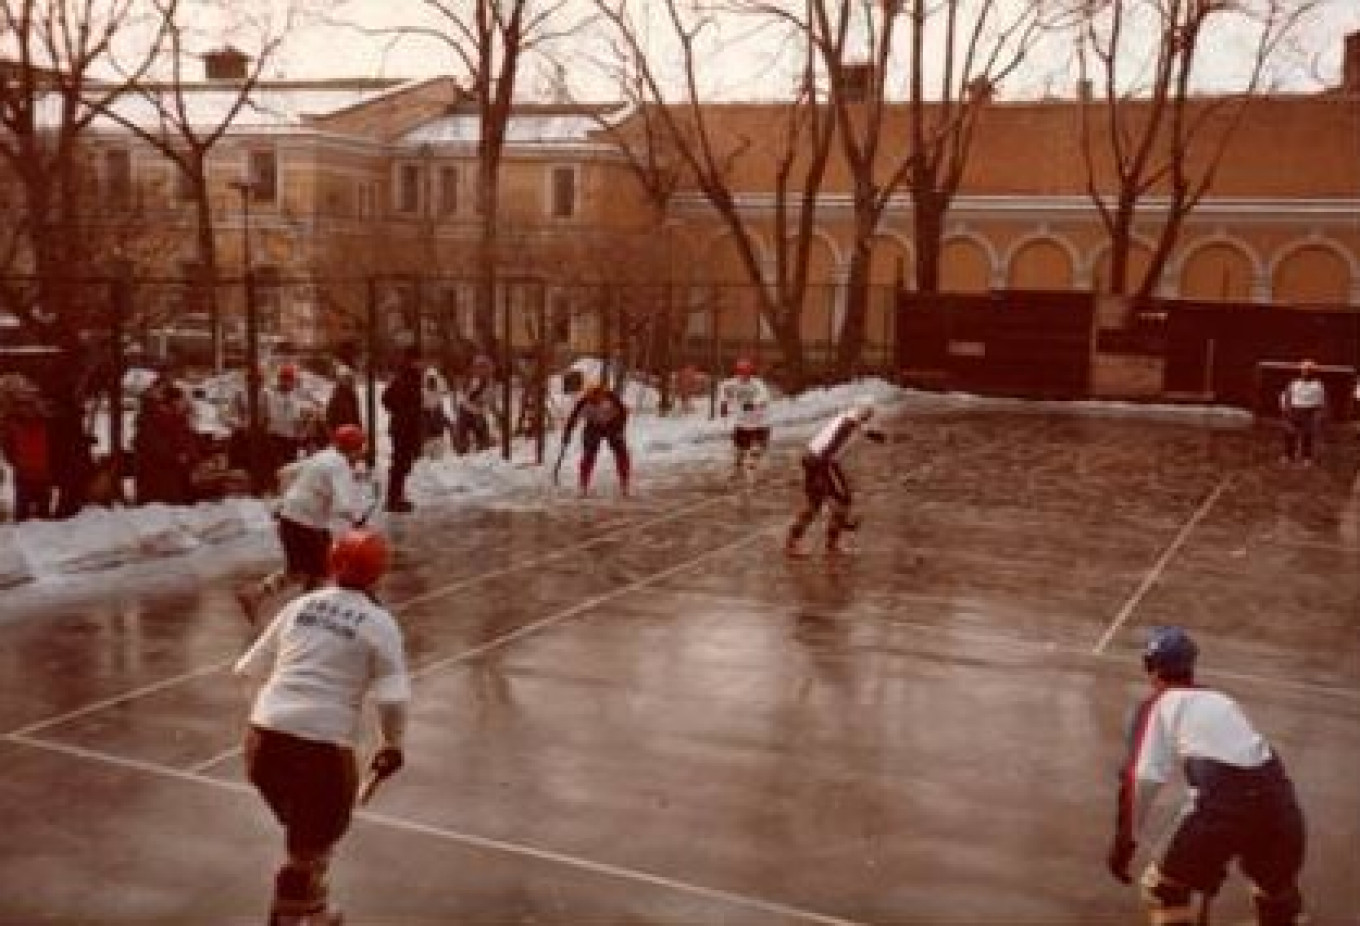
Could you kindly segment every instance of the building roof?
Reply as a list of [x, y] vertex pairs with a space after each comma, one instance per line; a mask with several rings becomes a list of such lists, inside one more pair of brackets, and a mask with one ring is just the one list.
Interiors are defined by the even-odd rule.
[[[297, 128], [305, 124], [308, 119], [381, 99], [416, 82], [393, 79], [368, 80], [292, 81], [263, 81], [252, 89], [249, 99], [233, 121], [233, 126], [240, 129], [256, 128], [263, 129]], [[189, 124], [208, 128], [221, 124], [239, 96], [240, 85], [224, 82], [186, 84], [183, 93]], [[116, 99], [112, 105], [124, 119], [146, 127], [155, 126], [158, 121], [157, 107], [145, 93], [163, 91], [168, 106], [173, 104], [172, 88], [167, 85], [148, 85], [143, 93], [126, 93]], [[93, 123], [97, 128], [117, 128], [116, 120], [101, 116]], [[56, 119], [58, 102], [52, 100], [52, 121]]]
[[[518, 149], [552, 147], [578, 147], [589, 145], [613, 149], [613, 145], [592, 138], [601, 128], [601, 119], [613, 108], [583, 107], [566, 108], [555, 106], [538, 109], [523, 106], [510, 117], [506, 130], [506, 144]], [[399, 140], [402, 145], [473, 145], [480, 139], [480, 121], [475, 109], [458, 110], [426, 122], [403, 135]]]

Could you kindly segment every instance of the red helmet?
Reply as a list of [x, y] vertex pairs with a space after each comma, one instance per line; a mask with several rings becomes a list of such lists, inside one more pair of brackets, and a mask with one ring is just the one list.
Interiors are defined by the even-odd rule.
[[366, 589], [378, 581], [386, 572], [390, 555], [387, 541], [378, 533], [362, 529], [356, 529], [343, 534], [333, 542], [330, 552], [330, 570], [336, 585], [354, 589]]
[[332, 443], [340, 452], [356, 454], [362, 452], [366, 444], [366, 436], [362, 428], [353, 424], [346, 424], [336, 428], [332, 435]]
[[755, 365], [750, 359], [742, 358], [736, 361], [734, 365], [734, 373], [738, 376], [752, 376], [755, 371]]

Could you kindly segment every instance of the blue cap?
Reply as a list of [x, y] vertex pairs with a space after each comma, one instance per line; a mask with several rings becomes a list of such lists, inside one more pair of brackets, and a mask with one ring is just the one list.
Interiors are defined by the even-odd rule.
[[1185, 630], [1175, 626], [1153, 628], [1143, 652], [1143, 662], [1146, 670], [1161, 675], [1179, 676], [1192, 673], [1199, 651], [1198, 647]]

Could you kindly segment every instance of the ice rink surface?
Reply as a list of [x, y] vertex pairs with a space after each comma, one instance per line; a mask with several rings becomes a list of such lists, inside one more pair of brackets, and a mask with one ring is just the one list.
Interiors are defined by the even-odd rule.
[[[606, 467], [597, 498], [518, 506], [513, 499], [425, 509], [388, 523], [398, 556], [381, 593], [402, 621], [416, 685], [407, 767], [358, 815], [332, 866], [332, 889], [351, 926], [402, 924], [723, 924], [1110, 924], [1142, 921], [1137, 894], [1104, 872], [1126, 716], [1146, 688], [1137, 654], [1150, 625], [1179, 622], [1201, 643], [1201, 681], [1234, 694], [1287, 762], [1308, 817], [1311, 844], [1303, 885], [1314, 924], [1360, 924], [1360, 516], [1353, 434], [1332, 445], [1322, 467], [1283, 467], [1273, 433], [1200, 421], [920, 406], [890, 418], [891, 444], [859, 448], [850, 467], [865, 518], [853, 560], [784, 560], [779, 544], [798, 497], [793, 446], [779, 447], [749, 502], [730, 490], [716, 464], [646, 481], [634, 499], [614, 499]], [[62, 594], [6, 593], [9, 618], [0, 624], [0, 924], [263, 924], [282, 835], [243, 776], [238, 749], [249, 693], [226, 670], [250, 638], [230, 594], [234, 582], [274, 564], [219, 552], [168, 560], [108, 583], [83, 578]], [[1214, 904], [1215, 923], [1250, 921], [1246, 886], [1234, 876]]]

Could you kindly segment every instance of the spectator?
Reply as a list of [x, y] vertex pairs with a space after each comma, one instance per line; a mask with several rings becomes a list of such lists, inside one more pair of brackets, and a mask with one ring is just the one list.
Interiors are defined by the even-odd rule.
[[404, 513], [412, 511], [414, 507], [406, 497], [406, 481], [420, 452], [423, 440], [422, 399], [422, 370], [418, 348], [409, 347], [404, 351], [402, 363], [393, 379], [382, 392], [382, 403], [389, 416], [389, 435], [393, 447], [387, 489], [385, 510], [392, 513]]
[[422, 387], [422, 408], [424, 448], [429, 456], [437, 459], [443, 455], [446, 434], [449, 424], [445, 412], [445, 402], [449, 391], [447, 383], [442, 375], [436, 367], [430, 366], [423, 372]]
[[1324, 385], [1318, 376], [1315, 363], [1311, 360], [1303, 360], [1300, 365], [1298, 374], [1281, 393], [1280, 404], [1286, 427], [1287, 443], [1285, 460], [1289, 462], [1301, 462], [1305, 466], [1311, 466], [1316, 460], [1316, 452], [1321, 436], [1322, 426], [1326, 410], [1326, 394]]
[[51, 414], [48, 422], [53, 481], [56, 492], [54, 517], [61, 519], [73, 517], [80, 512], [87, 502], [89, 488], [95, 469], [92, 449], [93, 439], [86, 429], [84, 404], [74, 386], [66, 385], [58, 389], [51, 403]]
[[356, 378], [352, 369], [344, 366], [337, 367], [335, 386], [325, 406], [325, 419], [327, 427], [331, 433], [346, 425], [362, 426], [362, 420], [359, 397], [356, 385]]
[[49, 517], [52, 491], [52, 461], [48, 421], [37, 390], [28, 383], [12, 395], [10, 407], [0, 428], [0, 447], [13, 473], [13, 516], [16, 521]]
[[486, 355], [479, 355], [473, 360], [469, 375], [464, 381], [458, 395], [454, 429], [454, 447], [458, 454], [483, 451], [491, 447], [489, 415], [495, 382], [494, 377], [494, 365]]
[[197, 439], [193, 430], [188, 402], [181, 389], [163, 375], [147, 389], [142, 398], [134, 425], [135, 431], [133, 440], [135, 500], [138, 505], [154, 503], [187, 504], [193, 501], [192, 475], [198, 459]]

